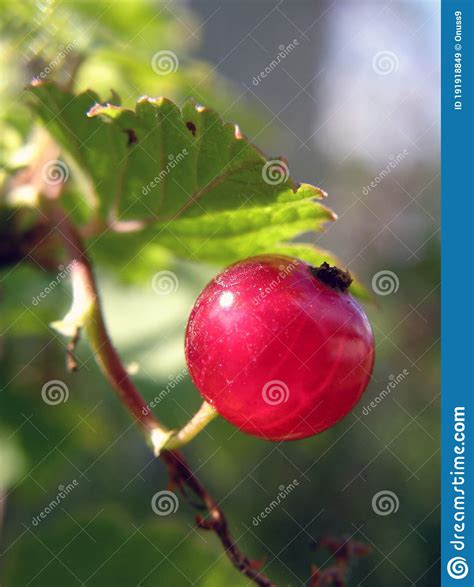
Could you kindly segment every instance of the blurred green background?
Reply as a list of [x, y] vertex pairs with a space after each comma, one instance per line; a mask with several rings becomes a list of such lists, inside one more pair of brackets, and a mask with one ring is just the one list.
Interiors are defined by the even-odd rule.
[[[374, 303], [367, 307], [377, 341], [377, 359], [373, 379], [362, 401], [344, 421], [319, 436], [299, 442], [274, 444], [247, 437], [219, 419], [184, 450], [197, 474], [220, 502], [243, 552], [263, 561], [265, 571], [279, 585], [304, 585], [310, 576], [310, 565], [327, 563], [327, 553], [316, 552], [311, 543], [320, 536], [348, 535], [371, 546], [373, 552], [354, 566], [348, 585], [437, 586], [439, 547], [438, 429], [439, 365], [439, 219], [438, 4], [433, 2], [227, 2], [210, 0], [191, 2], [81, 2], [3, 3], [1, 55], [2, 179], [28, 161], [28, 149], [21, 146], [33, 128], [31, 116], [22, 103], [24, 85], [72, 43], [71, 54], [82, 56], [76, 86], [93, 88], [105, 98], [114, 89], [129, 106], [142, 94], [167, 96], [179, 102], [189, 96], [218, 109], [224, 119], [235, 121], [269, 156], [286, 155], [294, 177], [318, 185], [329, 193], [327, 203], [341, 218], [314, 242], [335, 252], [374, 292]], [[215, 536], [194, 529], [193, 510], [181, 499], [176, 513], [159, 518], [150, 506], [153, 495], [166, 487], [166, 476], [97, 369], [89, 348], [82, 341], [78, 354], [80, 372], [70, 375], [64, 366], [64, 342], [47, 325], [65, 313], [71, 298], [66, 279], [36, 306], [31, 302], [53, 278], [30, 262], [2, 269], [0, 341], [0, 490], [1, 494], [0, 583], [8, 587], [67, 585], [241, 586], [249, 584], [229, 565]], [[106, 316], [114, 342], [148, 401], [164, 393], [155, 413], [170, 426], [183, 424], [200, 404], [200, 397], [187, 377], [182, 378], [184, 326], [195, 297], [218, 268], [188, 263], [174, 265], [180, 287], [168, 296], [158, 296], [152, 289], [153, 274], [142, 275], [139, 258], [130, 270], [130, 282], [118, 281], [111, 269], [96, 267]], [[170, 49], [180, 58], [177, 72], [159, 77], [150, 65], [154, 53]], [[42, 400], [41, 387], [53, 379], [67, 384], [69, 399], [53, 407]], [[279, 507], [257, 525], [252, 520], [295, 478], [299, 483]], [[264, 79], [252, 81], [295, 37], [300, 44]], [[380, 516], [372, 498], [381, 491], [395, 494], [395, 512]], [[74, 488], [40, 523], [33, 522], [60, 490], [77, 480]], [[390, 294], [377, 293], [377, 273], [390, 271], [396, 278]], [[366, 189], [405, 149], [407, 153], [374, 188]], [[62, 61], [47, 78], [65, 81]], [[398, 385], [389, 386], [405, 369], [408, 373]]]

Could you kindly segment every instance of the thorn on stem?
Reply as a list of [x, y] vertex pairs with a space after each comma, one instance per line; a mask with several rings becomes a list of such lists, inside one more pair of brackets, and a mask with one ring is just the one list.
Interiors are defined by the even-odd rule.
[[72, 372], [76, 372], [78, 369], [78, 364], [74, 353], [80, 338], [81, 327], [78, 327], [74, 334], [68, 342], [66, 348], [66, 364], [68, 371]]
[[196, 136], [196, 126], [192, 121], [188, 121], [187, 123], [186, 121], [186, 126], [193, 136]]
[[336, 561], [331, 565], [321, 569], [313, 565], [311, 567], [311, 575], [308, 587], [325, 587], [331, 585], [331, 587], [345, 587], [347, 584], [347, 577], [351, 563], [357, 558], [370, 554], [370, 547], [363, 543], [352, 540], [348, 538], [325, 537], [313, 542], [312, 547], [316, 550], [322, 548], [330, 552]]

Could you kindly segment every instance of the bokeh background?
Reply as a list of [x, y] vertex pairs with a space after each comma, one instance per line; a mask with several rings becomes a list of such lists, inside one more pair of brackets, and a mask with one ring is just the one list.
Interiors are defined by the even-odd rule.
[[[328, 557], [313, 546], [319, 536], [346, 535], [371, 545], [371, 554], [352, 568], [349, 585], [433, 586], [439, 584], [439, 317], [439, 4], [431, 1], [195, 1], [187, 2], [55, 2], [3, 4], [2, 79], [2, 166], [11, 168], [26, 162], [29, 154], [21, 144], [34, 125], [22, 102], [24, 85], [65, 46], [88, 56], [78, 73], [78, 88], [92, 87], [105, 97], [113, 87], [130, 106], [140, 95], [165, 95], [179, 102], [190, 95], [218, 109], [224, 119], [238, 122], [245, 133], [270, 156], [287, 156], [293, 177], [322, 187], [340, 219], [313, 240], [333, 252], [372, 289], [374, 302], [366, 305], [376, 336], [377, 358], [373, 379], [362, 401], [344, 421], [319, 436], [299, 442], [273, 444], [245, 436], [223, 421], [215, 421], [185, 451], [194, 469], [219, 500], [242, 550], [263, 561], [264, 569], [279, 585], [305, 585], [310, 576], [310, 564], [324, 564]], [[67, 279], [36, 306], [31, 301], [50, 281], [52, 276], [25, 262], [2, 269], [0, 290], [2, 311], [0, 350], [0, 490], [1, 494], [0, 583], [8, 587], [67, 585], [243, 586], [249, 584], [228, 563], [215, 536], [195, 530], [192, 509], [181, 499], [176, 514], [158, 517], [150, 506], [153, 495], [167, 484], [166, 476], [103, 379], [85, 342], [79, 348], [80, 372], [71, 375], [64, 367], [64, 342], [47, 325], [67, 311], [70, 295]], [[153, 273], [140, 272], [140, 258], [123, 272], [134, 279], [120, 280], [111, 268], [97, 267], [107, 321], [116, 345], [147, 400], [162, 396], [155, 411], [168, 425], [182, 425], [198, 407], [201, 399], [184, 371], [183, 339], [186, 320], [194, 298], [218, 268], [188, 263], [174, 265], [180, 287], [168, 296], [158, 296], [152, 287]], [[158, 77], [150, 65], [154, 53], [170, 49], [180, 58], [177, 72]], [[54, 407], [42, 401], [41, 387], [52, 379], [67, 384], [69, 400]], [[299, 485], [258, 525], [252, 520], [295, 478]], [[38, 523], [32, 522], [63, 487], [74, 486], [59, 506]], [[294, 38], [299, 44], [264, 78], [256, 78]], [[63, 76], [60, 65], [51, 74], [52, 79]]]

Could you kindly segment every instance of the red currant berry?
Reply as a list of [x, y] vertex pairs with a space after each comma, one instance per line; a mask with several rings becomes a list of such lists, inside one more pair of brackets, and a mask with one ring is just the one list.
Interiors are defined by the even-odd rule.
[[284, 256], [268, 255], [250, 258], [230, 266], [209, 283], [199, 296], [189, 318], [186, 335], [186, 359], [191, 377], [203, 397], [227, 420], [246, 433], [276, 441], [303, 438], [320, 432], [335, 424], [353, 408], [366, 388], [371, 375], [374, 361], [374, 343], [371, 328], [363, 310], [347, 291], [351, 281], [349, 274], [326, 264], [317, 269], [300, 260]]

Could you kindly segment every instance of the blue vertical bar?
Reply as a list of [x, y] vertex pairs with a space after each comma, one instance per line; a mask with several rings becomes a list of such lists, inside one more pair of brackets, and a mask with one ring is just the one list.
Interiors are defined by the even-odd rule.
[[473, 445], [474, 423], [474, 348], [473, 340], [474, 324], [474, 138], [474, 0], [442, 0], [442, 268], [442, 544], [441, 587], [474, 586], [474, 449]]

